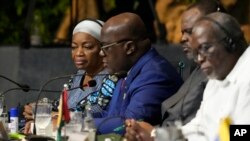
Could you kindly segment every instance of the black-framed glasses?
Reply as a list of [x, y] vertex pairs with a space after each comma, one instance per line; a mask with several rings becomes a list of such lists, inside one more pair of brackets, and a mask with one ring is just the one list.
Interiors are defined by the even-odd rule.
[[226, 37], [225, 37], [221, 39], [213, 42], [209, 42], [203, 43], [197, 48], [199, 49], [193, 49], [192, 51], [193, 57], [195, 61], [198, 61], [198, 57], [199, 55], [203, 57], [210, 57], [213, 53], [212, 49], [210, 48], [214, 47], [214, 44], [216, 44], [226, 39]]

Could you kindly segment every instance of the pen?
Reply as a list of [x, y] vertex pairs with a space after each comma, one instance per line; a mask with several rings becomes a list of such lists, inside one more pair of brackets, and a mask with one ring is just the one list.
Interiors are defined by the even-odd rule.
[[113, 131], [116, 132], [120, 131], [125, 128], [125, 125], [121, 125], [123, 126], [120, 126], [114, 129]]

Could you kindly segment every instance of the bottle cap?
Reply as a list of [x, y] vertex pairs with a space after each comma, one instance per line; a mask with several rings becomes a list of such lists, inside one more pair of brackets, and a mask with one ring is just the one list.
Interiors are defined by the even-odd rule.
[[11, 108], [10, 111], [10, 117], [18, 117], [18, 109], [16, 108]]

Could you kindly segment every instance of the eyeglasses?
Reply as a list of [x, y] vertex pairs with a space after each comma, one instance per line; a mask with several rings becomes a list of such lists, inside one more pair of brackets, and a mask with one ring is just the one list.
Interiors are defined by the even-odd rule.
[[101, 43], [101, 49], [103, 49], [111, 47], [119, 44], [123, 42], [131, 41], [133, 40], [128, 39], [124, 39], [119, 41], [118, 41], [104, 45], [106, 43]]
[[[114, 47], [115, 46], [121, 43], [129, 41], [134, 41], [131, 39], [124, 39], [122, 40], [110, 43], [107, 44], [107, 43], [102, 42], [101, 44], [101, 48], [102, 52], [106, 54], [108, 48]], [[104, 45], [105, 44], [107, 45]]]
[[213, 55], [213, 50], [210, 49], [215, 46], [213, 45], [216, 44], [224, 40], [225, 40], [226, 37], [225, 37], [221, 39], [213, 42], [205, 43], [201, 44], [198, 48], [199, 49], [193, 49], [192, 52], [193, 56], [195, 61], [198, 61], [198, 55], [202, 56], [203, 57], [211, 57], [212, 53]]

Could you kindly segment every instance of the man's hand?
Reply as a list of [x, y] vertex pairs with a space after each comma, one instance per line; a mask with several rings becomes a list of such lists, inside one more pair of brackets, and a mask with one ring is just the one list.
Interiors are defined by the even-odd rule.
[[153, 126], [148, 123], [144, 122], [138, 122], [133, 119], [127, 119], [125, 122], [126, 126], [126, 130], [125, 137], [128, 141], [152, 141], [154, 140], [151, 136], [150, 134], [153, 129]]
[[24, 106], [24, 110], [23, 114], [26, 120], [26, 121], [33, 120], [33, 113], [31, 104], [28, 104]]
[[25, 126], [23, 132], [25, 134], [31, 134], [32, 133], [31, 130], [31, 123], [33, 123], [33, 121], [29, 120], [31, 121], [26, 121]]

